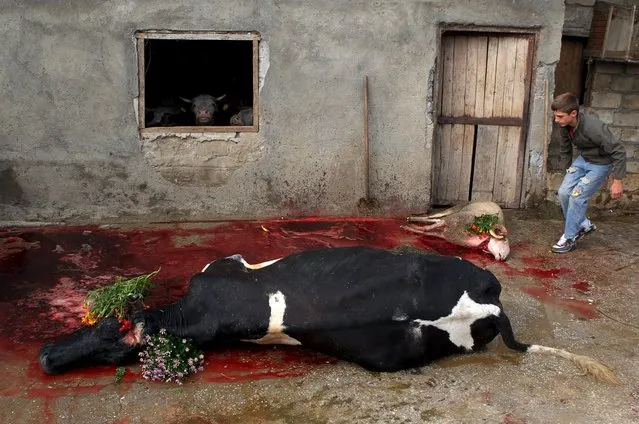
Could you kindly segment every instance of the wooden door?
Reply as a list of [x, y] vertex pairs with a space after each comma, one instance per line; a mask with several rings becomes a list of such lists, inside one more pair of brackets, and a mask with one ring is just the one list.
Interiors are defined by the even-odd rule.
[[560, 58], [555, 71], [555, 87], [554, 96], [567, 92], [571, 92], [579, 98], [581, 98], [583, 82], [583, 74], [584, 62], [583, 58], [584, 44], [583, 39], [567, 37], [563, 37], [560, 54]]
[[[585, 39], [570, 37], [563, 37], [559, 61], [555, 70], [555, 88], [553, 98], [562, 93], [571, 92], [581, 100], [583, 96], [582, 90], [584, 85], [584, 49]], [[552, 170], [560, 170], [561, 166], [560, 155], [560, 126], [553, 121], [551, 136], [548, 148], [547, 169]]]
[[446, 33], [442, 38], [442, 62], [440, 66], [440, 86], [438, 128], [434, 151], [433, 205], [446, 205], [475, 200], [492, 200], [504, 207], [519, 207], [524, 157], [524, 130], [526, 119], [532, 61], [532, 35], [457, 33]]

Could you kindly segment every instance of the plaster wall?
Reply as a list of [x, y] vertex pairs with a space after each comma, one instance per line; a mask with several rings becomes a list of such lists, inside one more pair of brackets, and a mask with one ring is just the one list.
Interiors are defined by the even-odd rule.
[[[4, 1], [0, 7], [0, 62], [0, 222], [72, 222], [159, 221], [293, 216], [398, 215], [425, 210], [429, 207], [433, 136], [435, 127], [436, 62], [440, 24], [453, 24], [533, 29], [537, 34], [522, 200], [529, 205], [544, 197], [545, 177], [543, 170], [544, 103], [544, 87], [547, 79], [552, 91], [554, 67], [559, 57], [564, 11], [564, 1], [493, 0], [355, 1], [319, 0], [311, 2], [263, 0], [207, 1]], [[140, 138], [136, 125], [137, 67], [134, 32], [145, 29], [236, 31], [260, 31], [261, 38], [260, 132], [159, 138]], [[363, 75], [369, 76], [370, 195], [376, 201], [360, 206], [364, 194]]]
[[595, 3], [595, 0], [566, 0], [564, 25], [563, 30], [563, 34], [569, 36], [588, 37], [590, 33], [590, 29], [593, 15], [593, 7]]

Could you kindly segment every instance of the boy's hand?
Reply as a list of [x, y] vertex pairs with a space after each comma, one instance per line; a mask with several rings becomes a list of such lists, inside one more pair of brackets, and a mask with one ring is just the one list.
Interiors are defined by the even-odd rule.
[[617, 179], [614, 179], [612, 185], [611, 183], [610, 192], [612, 199], [617, 199], [621, 198], [623, 191], [622, 181]]

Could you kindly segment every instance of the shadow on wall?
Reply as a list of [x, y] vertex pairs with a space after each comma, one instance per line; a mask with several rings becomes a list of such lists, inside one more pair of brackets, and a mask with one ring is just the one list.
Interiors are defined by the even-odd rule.
[[0, 171], [0, 204], [19, 205], [24, 205], [26, 206], [30, 203], [24, 199], [24, 191], [19, 183], [17, 174], [13, 168], [8, 167]]

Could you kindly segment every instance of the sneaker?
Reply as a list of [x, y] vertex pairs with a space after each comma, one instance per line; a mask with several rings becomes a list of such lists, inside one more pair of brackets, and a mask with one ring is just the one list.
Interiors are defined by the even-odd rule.
[[576, 244], [575, 240], [567, 239], [562, 235], [558, 242], [553, 245], [551, 249], [553, 253], [566, 253], [571, 251], [575, 249], [576, 248]]
[[589, 226], [585, 228], [581, 228], [575, 238], [575, 241], [597, 230], [597, 227], [592, 223], [591, 222]]

